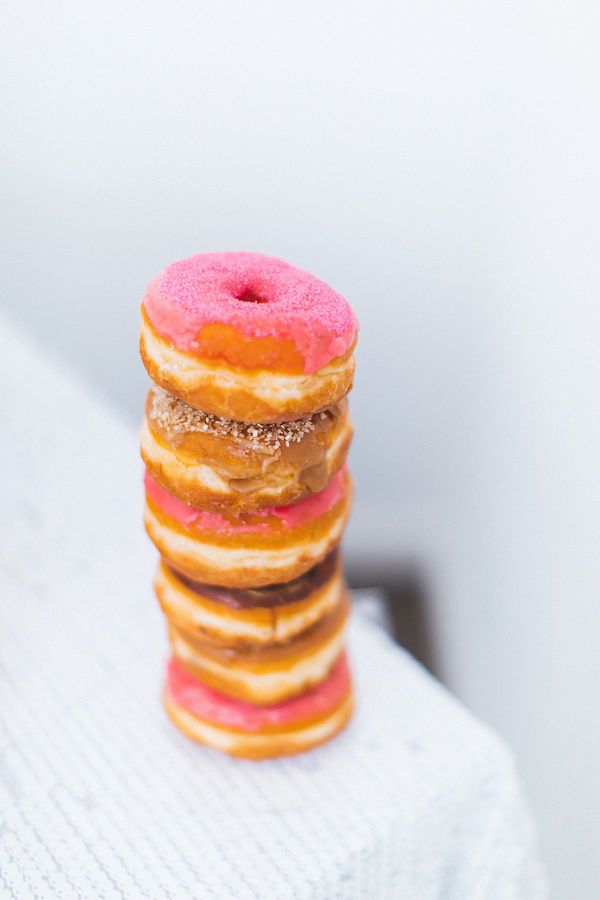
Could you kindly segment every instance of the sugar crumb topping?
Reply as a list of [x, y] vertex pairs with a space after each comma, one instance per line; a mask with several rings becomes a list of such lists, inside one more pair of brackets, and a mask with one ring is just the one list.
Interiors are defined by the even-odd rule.
[[283, 446], [289, 447], [293, 443], [300, 443], [306, 435], [314, 431], [318, 420], [328, 419], [328, 412], [319, 412], [308, 417], [281, 423], [263, 424], [245, 423], [216, 416], [190, 406], [159, 387], [154, 387], [151, 391], [150, 416], [163, 429], [170, 433], [203, 432], [232, 439], [237, 442], [249, 445], [251, 449], [273, 454]]

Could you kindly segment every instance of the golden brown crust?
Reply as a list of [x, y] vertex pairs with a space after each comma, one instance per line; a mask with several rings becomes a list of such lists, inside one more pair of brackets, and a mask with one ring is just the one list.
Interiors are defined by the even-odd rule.
[[274, 375], [274, 384], [281, 384], [279, 375], [258, 370], [237, 370], [226, 364], [203, 358], [176, 349], [153, 328], [143, 308], [140, 343], [140, 354], [150, 378], [158, 385], [188, 404], [216, 415], [245, 422], [267, 423], [289, 420], [312, 414], [335, 404], [348, 394], [352, 387], [354, 374], [353, 346], [347, 353], [311, 375], [287, 376], [289, 383], [297, 385], [295, 393], [276, 390], [269, 395], [258, 389], [258, 376]]
[[174, 568], [191, 578], [200, 579], [225, 587], [248, 588], [260, 587], [294, 579], [302, 575], [323, 558], [336, 546], [339, 536], [329, 539], [322, 549], [315, 553], [311, 548], [299, 549], [296, 560], [283, 566], [271, 567], [267, 560], [260, 564], [226, 565], [212, 565], [208, 562], [199, 560], [196, 554], [188, 553], [175, 550], [159, 536], [154, 533], [152, 523], [146, 520], [145, 525], [147, 533], [159, 551]]
[[[345, 591], [331, 610], [310, 628], [286, 642], [261, 646], [248, 646], [236, 648], [225, 647], [193, 632], [184, 629], [170, 621], [170, 628], [173, 633], [184, 641], [201, 668], [204, 659], [240, 672], [264, 673], [268, 672], [285, 671], [300, 661], [309, 659], [343, 629], [347, 621], [350, 609], [348, 596]], [[199, 672], [196, 677], [205, 682], [204, 677]], [[192, 666], [184, 662], [185, 667], [192, 670]]]
[[[153, 513], [157, 508], [147, 503], [144, 520], [147, 533], [161, 554], [172, 567], [193, 579], [227, 587], [250, 588], [276, 584], [297, 578], [323, 559], [339, 542], [350, 508], [349, 495], [325, 515], [313, 521], [307, 532], [302, 528], [275, 535], [210, 535], [205, 545], [191, 533], [183, 534], [178, 529], [182, 526], [171, 527], [172, 520], [161, 520]], [[219, 548], [218, 558], [211, 559], [205, 549]], [[239, 554], [243, 551], [243, 562], [239, 562]], [[251, 544], [249, 538], [255, 539]]]
[[344, 634], [349, 612], [349, 599], [344, 595], [335, 608], [310, 629], [285, 644], [234, 649], [200, 641], [170, 624], [169, 638], [174, 656], [189, 673], [214, 690], [242, 701], [261, 705], [284, 702], [309, 690], [325, 679], [343, 651]]
[[184, 735], [197, 742], [220, 750], [236, 757], [251, 760], [258, 760], [292, 755], [312, 749], [327, 742], [338, 734], [346, 727], [352, 716], [354, 709], [354, 697], [351, 689], [345, 699], [333, 710], [316, 722], [314, 720], [303, 729], [295, 723], [293, 727], [276, 731], [262, 731], [249, 734], [206, 722], [175, 703], [166, 692], [164, 700], [166, 712], [173, 723]]
[[162, 610], [169, 621], [188, 634], [206, 642], [210, 641], [225, 647], [241, 648], [286, 642], [310, 628], [321, 618], [328, 614], [339, 601], [345, 589], [339, 558], [329, 577], [302, 599], [275, 606], [255, 606], [251, 608], [235, 608], [192, 589], [161, 560], [155, 583], [155, 589]]
[[215, 691], [245, 702], [263, 705], [284, 702], [313, 688], [327, 677], [343, 650], [343, 641], [348, 612], [348, 603], [346, 599], [339, 607], [306, 633], [284, 645], [234, 649], [205, 644], [201, 647], [173, 626], [169, 627], [169, 638], [174, 656], [189, 673]]
[[291, 504], [323, 489], [344, 464], [352, 438], [352, 430], [345, 401], [322, 414], [324, 422], [318, 421], [314, 433], [309, 434], [296, 444], [278, 447], [275, 451], [258, 450], [230, 438], [195, 432], [170, 433], [153, 417], [150, 397], [142, 437], [141, 455], [150, 473], [161, 486], [183, 501], [198, 508], [235, 513]]
[[320, 462], [348, 421], [348, 403], [345, 399], [325, 410], [311, 416], [289, 422], [260, 425], [249, 424], [213, 416], [191, 407], [159, 388], [153, 386], [148, 393], [145, 408], [148, 425], [159, 443], [170, 448], [184, 463], [195, 463], [199, 459], [216, 469], [226, 471], [228, 477], [240, 479], [257, 477], [264, 473], [265, 467], [284, 473], [300, 468], [308, 468]]
[[[247, 494], [236, 492], [222, 493], [197, 482], [190, 474], [186, 474], [179, 466], [160, 461], [148, 446], [144, 446], [141, 452], [143, 460], [150, 473], [160, 485], [184, 502], [199, 508], [221, 512], [239, 513], [274, 506], [283, 506], [300, 501], [313, 493], [310, 488], [298, 481], [291, 480], [274, 491], [272, 487], [257, 488]], [[351, 434], [328, 460], [325, 472], [325, 482], [335, 475], [345, 463], [351, 440]]]

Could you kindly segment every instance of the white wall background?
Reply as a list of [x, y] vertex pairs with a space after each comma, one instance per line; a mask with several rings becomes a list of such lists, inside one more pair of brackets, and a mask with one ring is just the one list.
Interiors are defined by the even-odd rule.
[[357, 434], [353, 462], [360, 490], [350, 543], [355, 552], [415, 554], [426, 563], [434, 590], [432, 613], [444, 675], [454, 691], [512, 741], [535, 810], [557, 897], [595, 898], [600, 880], [599, 830], [600, 806], [600, 636], [598, 346], [600, 268], [600, 8], [593, 2], [427, 2], [234, 2], [57, 0], [53, 3], [10, 2], [1, 33], [5, 85], [2, 190], [5, 223], [1, 280], [5, 306], [54, 349], [65, 354], [134, 417], [139, 416], [145, 379], [136, 358], [137, 305], [147, 280], [170, 261], [204, 249], [253, 249], [284, 257], [320, 275], [349, 297], [362, 319], [359, 377], [353, 400]]

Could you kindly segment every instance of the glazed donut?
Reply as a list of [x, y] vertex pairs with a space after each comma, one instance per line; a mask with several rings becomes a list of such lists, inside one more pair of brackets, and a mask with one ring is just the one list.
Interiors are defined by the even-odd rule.
[[309, 629], [285, 644], [240, 648], [226, 648], [199, 638], [169, 623], [169, 637], [174, 656], [195, 676], [214, 689], [234, 698], [261, 705], [281, 702], [306, 691], [324, 679], [343, 650], [346, 623], [349, 615], [349, 599], [344, 593], [332, 610]]
[[164, 559], [176, 570], [194, 580], [226, 587], [247, 588], [277, 584], [297, 578], [325, 557], [339, 541], [350, 510], [352, 490], [350, 478], [345, 468], [335, 475], [324, 490], [294, 504], [230, 516], [197, 508], [184, 503], [165, 490], [146, 471], [145, 480], [146, 501], [144, 516], [146, 531]]
[[322, 490], [344, 463], [352, 435], [346, 400], [310, 417], [282, 424], [252, 425], [214, 417], [193, 408], [158, 387], [148, 393], [141, 443], [142, 458], [153, 477], [171, 493], [190, 504], [208, 509], [236, 512], [293, 503], [312, 493]]
[[347, 301], [325, 283], [283, 261], [257, 254], [228, 252], [201, 254], [173, 263], [149, 285], [142, 304], [141, 356], [152, 381], [192, 406], [217, 416], [253, 423], [266, 423], [300, 418], [337, 403], [351, 389], [354, 371], [353, 351], [357, 333], [357, 322]]
[[259, 706], [235, 700], [212, 689], [191, 675], [176, 659], [172, 658], [168, 666], [165, 702], [166, 711], [177, 728], [191, 739], [234, 756], [255, 760], [294, 754], [320, 745], [339, 733], [349, 721], [353, 710], [353, 694], [346, 654], [343, 652], [325, 680], [303, 695], [275, 705]]
[[260, 646], [286, 642], [305, 631], [326, 615], [337, 605], [345, 590], [338, 551], [333, 551], [322, 562], [294, 581], [262, 588], [245, 590], [221, 588], [197, 582], [175, 572], [164, 561], [160, 562], [155, 584], [155, 589], [163, 612], [176, 627], [203, 640], [229, 647]]

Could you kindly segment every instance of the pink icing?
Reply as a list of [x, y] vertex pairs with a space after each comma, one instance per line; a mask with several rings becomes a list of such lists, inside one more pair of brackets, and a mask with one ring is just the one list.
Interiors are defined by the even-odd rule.
[[347, 657], [344, 652], [334, 666], [327, 678], [316, 687], [301, 696], [270, 706], [258, 706], [231, 698], [210, 688], [193, 676], [173, 657], [169, 660], [167, 672], [167, 690], [172, 700], [200, 718], [228, 727], [236, 728], [246, 732], [256, 732], [268, 726], [290, 724], [326, 714], [340, 704], [347, 694], [350, 686], [350, 675]]
[[[245, 522], [242, 517], [235, 523], [216, 512], [198, 509], [183, 502], [167, 491], [146, 471], [144, 477], [144, 484], [147, 496], [170, 517], [186, 526], [223, 533], [246, 533], [267, 531], [271, 528], [268, 522]], [[323, 490], [296, 503], [278, 507], [271, 507], [253, 512], [251, 517], [275, 517], [279, 519], [286, 530], [291, 530], [319, 517], [329, 511], [345, 494], [345, 467], [334, 476]]]
[[[197, 337], [203, 326], [214, 323], [230, 325], [247, 337], [271, 337], [292, 342], [305, 361], [305, 373], [315, 372], [336, 357], [347, 353], [357, 332], [357, 321], [347, 301], [329, 286], [313, 276], [281, 260], [254, 253], [235, 252], [201, 254], [173, 263], [149, 285], [143, 302], [145, 310], [154, 328], [182, 351], [192, 351], [198, 348]], [[252, 298], [255, 302], [241, 302], [244, 296]]]

